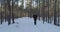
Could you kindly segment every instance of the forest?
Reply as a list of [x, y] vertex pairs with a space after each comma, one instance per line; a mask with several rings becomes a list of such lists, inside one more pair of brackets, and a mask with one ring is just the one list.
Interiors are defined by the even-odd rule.
[[[8, 23], [8, 26], [11, 22], [11, 18], [14, 24], [14, 19], [24, 17], [32, 17], [34, 13], [35, 14], [39, 17], [39, 21], [41, 16], [43, 19], [43, 24], [45, 20], [46, 17], [46, 21], [49, 23], [52, 22], [48, 20], [52, 20], [53, 17], [54, 19], [54, 24], [59, 26], [60, 26], [59, 23], [60, 23], [59, 21], [60, 13], [60, 0], [0, 0], [0, 21], [1, 25], [2, 23], [5, 18], [5, 22], [7, 19]], [[58, 20], [57, 21], [57, 19], [58, 19]], [[58, 23], [58, 24], [57, 24], [57, 23]]]

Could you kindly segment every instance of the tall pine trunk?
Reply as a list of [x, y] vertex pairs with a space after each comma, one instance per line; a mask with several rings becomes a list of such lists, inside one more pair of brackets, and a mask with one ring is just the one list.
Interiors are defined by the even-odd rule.
[[10, 4], [10, 0], [7, 0], [8, 10], [9, 11], [8, 18], [8, 25], [12, 24], [11, 23], [11, 9]]
[[3, 20], [2, 19], [2, 0], [1, 1], [1, 25]]
[[45, 8], [45, 0], [43, 0], [43, 6], [42, 4], [43, 8], [42, 6], [42, 11], [43, 23], [44, 25], [45, 19], [45, 10], [44, 12]]
[[48, 1], [48, 24], [49, 22], [49, 0]]
[[14, 9], [13, 11], [14, 3], [16, 3], [12, 0], [12, 23], [14, 24], [15, 23], [14, 20]]
[[54, 10], [54, 23], [56, 26], [57, 21], [57, 17], [56, 8], [56, 1], [58, 0], [55, 0], [55, 1], [54, 5], [55, 3]]
[[39, 21], [40, 19], [40, 0], [39, 1]]

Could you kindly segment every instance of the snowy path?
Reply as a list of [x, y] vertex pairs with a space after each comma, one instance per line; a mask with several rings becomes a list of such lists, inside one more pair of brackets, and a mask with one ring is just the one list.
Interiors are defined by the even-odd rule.
[[43, 24], [41, 19], [41, 21], [37, 20], [37, 23], [36, 27], [33, 23], [33, 19], [31, 17], [31, 19], [27, 17], [22, 17], [24, 18], [20, 18], [15, 20], [16, 22], [16, 23], [9, 26], [8, 27], [7, 23], [2, 23], [4, 24], [0, 25], [0, 32], [60, 32], [60, 27], [50, 24], [47, 23]]

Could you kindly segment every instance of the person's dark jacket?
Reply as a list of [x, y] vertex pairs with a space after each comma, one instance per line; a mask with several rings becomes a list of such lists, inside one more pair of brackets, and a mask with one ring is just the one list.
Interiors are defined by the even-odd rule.
[[36, 20], [37, 19], [37, 15], [33, 15], [33, 18]]

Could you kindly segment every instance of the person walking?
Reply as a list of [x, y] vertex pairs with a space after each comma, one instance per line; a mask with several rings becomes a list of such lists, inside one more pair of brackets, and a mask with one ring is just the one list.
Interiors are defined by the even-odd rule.
[[33, 15], [34, 23], [34, 25], [36, 25], [37, 17], [37, 15]]

